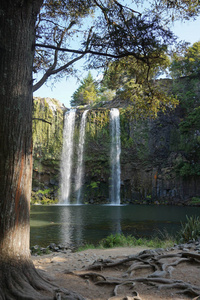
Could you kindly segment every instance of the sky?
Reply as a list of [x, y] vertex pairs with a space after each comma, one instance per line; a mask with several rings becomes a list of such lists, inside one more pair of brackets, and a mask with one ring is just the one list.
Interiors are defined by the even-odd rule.
[[[62, 78], [59, 82], [49, 81], [34, 93], [34, 97], [45, 97], [54, 98], [58, 100], [62, 103], [68, 108], [70, 108], [70, 103], [71, 97], [76, 90], [80, 85], [76, 78], [70, 77], [72, 78]], [[183, 40], [192, 44], [196, 42], [200, 41], [200, 16], [195, 21], [189, 20], [191, 21], [180, 22], [176, 23], [171, 29], [178, 38], [179, 40]], [[82, 65], [83, 65], [83, 61], [78, 63], [77, 67], [81, 69]], [[88, 71], [82, 73], [83, 78], [87, 76]], [[93, 77], [97, 76], [97, 72], [93, 71], [92, 72]]]

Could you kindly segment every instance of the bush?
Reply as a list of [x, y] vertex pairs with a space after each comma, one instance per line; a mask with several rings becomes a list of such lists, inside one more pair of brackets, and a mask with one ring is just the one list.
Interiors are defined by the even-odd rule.
[[100, 247], [101, 246], [105, 248], [111, 248], [119, 246], [123, 246], [127, 245], [127, 241], [125, 236], [122, 234], [116, 234], [114, 235], [112, 234], [102, 240], [100, 243]]
[[199, 239], [200, 235], [200, 220], [199, 216], [192, 216], [190, 217], [186, 216], [187, 222], [183, 224], [182, 222], [181, 225], [181, 229], [179, 233], [178, 234], [179, 239], [181, 243], [187, 242], [190, 240], [196, 241], [195, 240]]
[[200, 205], [200, 198], [198, 197], [193, 197], [190, 203], [190, 204], [195, 205]]
[[168, 247], [170, 247], [174, 245], [175, 240], [172, 238], [168, 238], [164, 240], [162, 240], [157, 237], [149, 239], [143, 238], [138, 238], [138, 239], [135, 237], [130, 235], [126, 236], [123, 234], [116, 234], [114, 235], [112, 234], [105, 238], [99, 243], [100, 247], [107, 248], [117, 247], [136, 246], [145, 246], [153, 248]]

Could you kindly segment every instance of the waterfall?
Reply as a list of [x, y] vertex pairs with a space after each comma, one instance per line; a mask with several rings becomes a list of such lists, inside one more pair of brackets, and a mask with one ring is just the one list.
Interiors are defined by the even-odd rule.
[[69, 204], [69, 200], [71, 187], [71, 180], [72, 164], [72, 160], [73, 150], [74, 138], [73, 140], [74, 135], [75, 119], [76, 111], [75, 109], [71, 109], [70, 111], [65, 114], [64, 122], [63, 137], [63, 148], [61, 158], [61, 188], [60, 203]]
[[110, 130], [111, 136], [111, 149], [110, 153], [111, 173], [111, 177], [110, 194], [110, 198], [111, 204], [118, 205], [120, 205], [120, 172], [121, 174], [120, 165], [121, 144], [120, 137], [120, 119], [119, 110], [115, 108], [112, 108], [110, 112], [110, 124], [111, 132]]
[[86, 119], [88, 111], [89, 110], [85, 110], [82, 115], [79, 133], [79, 140], [78, 149], [77, 160], [77, 164], [75, 184], [75, 189], [77, 200], [77, 204], [80, 204], [81, 192], [82, 188], [83, 174], [84, 169], [83, 160], [84, 149], [85, 139], [85, 131]]

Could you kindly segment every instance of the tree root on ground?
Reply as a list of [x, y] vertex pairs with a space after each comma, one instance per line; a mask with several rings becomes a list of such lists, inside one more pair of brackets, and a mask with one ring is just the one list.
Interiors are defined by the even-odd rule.
[[[196, 265], [200, 264], [200, 255], [195, 252], [184, 252], [184, 251], [176, 253], [160, 253], [154, 250], [147, 250], [137, 254], [120, 260], [112, 261], [103, 260], [100, 262], [96, 261], [91, 265], [81, 271], [75, 271], [70, 273], [74, 275], [89, 279], [96, 285], [113, 285], [113, 297], [109, 298], [109, 300], [122, 299], [142, 299], [138, 296], [128, 296], [120, 298], [118, 291], [120, 287], [125, 286], [131, 287], [131, 289], [135, 288], [135, 285], [141, 283], [154, 286], [160, 290], [163, 289], [175, 289], [176, 293], [188, 295], [196, 300], [200, 300], [200, 285], [191, 284], [191, 283], [173, 278], [173, 274], [177, 265], [184, 263]], [[126, 266], [126, 271], [123, 271], [119, 277], [110, 277], [105, 275], [106, 269], [110, 268], [111, 269], [119, 266], [123, 266], [123, 270]], [[146, 269], [146, 276], [136, 277], [135, 272]], [[102, 276], [99, 272], [104, 270], [104, 274]], [[90, 272], [95, 269], [97, 273]]]
[[60, 288], [51, 282], [50, 278], [47, 278], [46, 273], [36, 270], [31, 260], [19, 262], [13, 261], [5, 262], [0, 260], [0, 300], [65, 300], [83, 300], [85, 299], [81, 296], [64, 288]]

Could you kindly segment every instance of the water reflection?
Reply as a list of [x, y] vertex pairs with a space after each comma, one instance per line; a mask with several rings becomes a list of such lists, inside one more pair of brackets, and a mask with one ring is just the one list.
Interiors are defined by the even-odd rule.
[[84, 210], [78, 205], [77, 204], [75, 209], [73, 209], [73, 206], [64, 207], [61, 211], [60, 216], [60, 221], [62, 225], [60, 232], [60, 239], [63, 244], [69, 244], [69, 245], [73, 244], [78, 245], [82, 243], [83, 241], [83, 230], [84, 226], [83, 221], [83, 214]]
[[60, 217], [60, 221], [62, 225], [59, 232], [60, 240], [61, 242], [65, 241], [65, 244], [70, 244], [71, 242], [72, 237], [73, 233], [72, 230], [73, 230], [71, 224], [71, 215], [69, 210], [64, 208], [64, 209], [61, 210], [59, 217]]
[[138, 237], [143, 236], [150, 236], [158, 234], [158, 230], [162, 232], [165, 230], [171, 234], [175, 234], [180, 227], [180, 221], [184, 222], [186, 219], [186, 215], [200, 215], [200, 208], [190, 207], [156, 206], [140, 205], [115, 206], [87, 205], [55, 206], [31, 206], [31, 245], [37, 245], [46, 246], [52, 242], [78, 246], [84, 243], [97, 243], [103, 238], [113, 233], [121, 233], [134, 235]]

